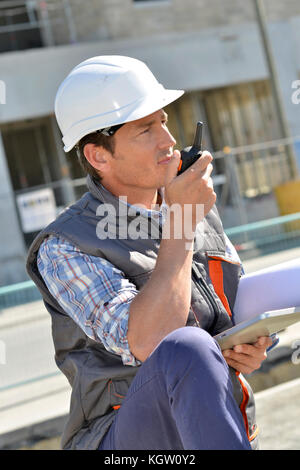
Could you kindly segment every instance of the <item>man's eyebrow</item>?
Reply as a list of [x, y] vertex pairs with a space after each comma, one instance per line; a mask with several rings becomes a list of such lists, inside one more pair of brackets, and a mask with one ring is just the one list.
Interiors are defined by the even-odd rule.
[[[138, 129], [148, 127], [154, 124], [155, 122], [155, 120], [153, 119], [144, 123], [141, 123], [136, 126]], [[163, 112], [161, 115], [162, 120], [163, 119], [166, 119], [167, 121], [168, 117], [167, 113]]]
[[136, 126], [138, 129], [146, 127], [153, 125], [155, 121], [154, 120], [150, 120], [150, 121], [143, 123], [141, 123]]

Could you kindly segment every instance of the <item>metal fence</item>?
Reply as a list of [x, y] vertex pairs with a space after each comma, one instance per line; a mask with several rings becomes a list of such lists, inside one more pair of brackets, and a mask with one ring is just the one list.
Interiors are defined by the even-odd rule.
[[63, 30], [63, 39], [61, 33], [59, 43], [75, 43], [77, 40], [76, 28], [74, 23], [70, 4], [68, 0], [47, 1], [33, 0], [9, 0], [0, 2], [0, 52], [5, 52], [15, 50], [28, 49], [34, 47], [47, 47], [57, 45], [56, 33]]
[[229, 186], [230, 182], [236, 186], [241, 197], [253, 197], [269, 193], [277, 186], [291, 180], [299, 175], [300, 167], [300, 135], [295, 137], [270, 141], [235, 148], [225, 147], [222, 151], [214, 152], [214, 157], [227, 178]]

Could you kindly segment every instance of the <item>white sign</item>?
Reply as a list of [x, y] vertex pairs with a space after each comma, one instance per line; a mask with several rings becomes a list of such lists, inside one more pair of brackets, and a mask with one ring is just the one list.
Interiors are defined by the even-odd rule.
[[17, 203], [19, 210], [23, 232], [27, 233], [41, 230], [56, 218], [56, 206], [54, 194], [52, 189], [49, 188], [31, 192], [17, 196]]

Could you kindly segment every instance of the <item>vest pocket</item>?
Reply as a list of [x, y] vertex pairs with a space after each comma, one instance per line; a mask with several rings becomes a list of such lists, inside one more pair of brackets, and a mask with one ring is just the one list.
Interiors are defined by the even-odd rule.
[[216, 300], [213, 295], [209, 287], [205, 281], [198, 268], [194, 262], [192, 264], [192, 278], [194, 279], [195, 283], [196, 286], [200, 293], [205, 299], [212, 309], [212, 312], [220, 312], [219, 306], [217, 305]]
[[119, 409], [127, 393], [129, 387], [129, 383], [125, 380], [123, 379], [119, 380], [115, 379], [110, 379], [107, 385], [110, 398], [111, 407], [116, 410]]

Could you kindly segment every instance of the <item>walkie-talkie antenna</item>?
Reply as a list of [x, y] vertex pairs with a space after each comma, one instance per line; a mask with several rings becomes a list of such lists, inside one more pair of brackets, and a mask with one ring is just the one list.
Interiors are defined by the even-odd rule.
[[199, 121], [198, 123], [197, 121], [197, 125], [195, 137], [193, 145], [193, 147], [197, 149], [197, 150], [201, 150], [202, 148], [202, 136], [203, 122]]

